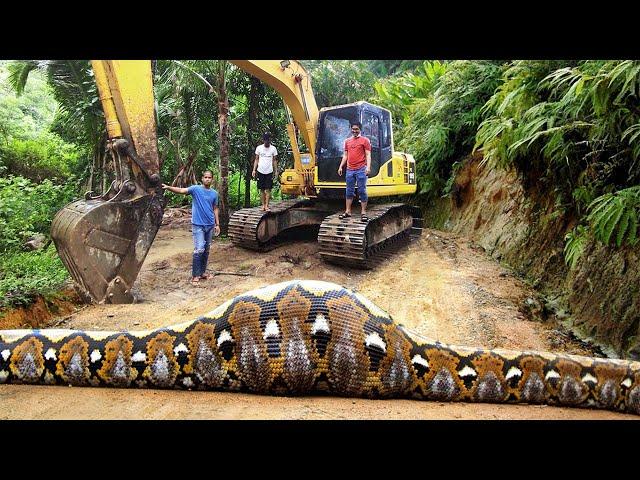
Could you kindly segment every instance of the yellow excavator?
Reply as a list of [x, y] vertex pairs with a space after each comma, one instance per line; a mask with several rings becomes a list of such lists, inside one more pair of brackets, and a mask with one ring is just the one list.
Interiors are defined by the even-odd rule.
[[[229, 219], [229, 237], [238, 246], [263, 251], [275, 247], [282, 237], [302, 226], [317, 226], [321, 255], [326, 261], [368, 269], [392, 251], [412, 234], [421, 231], [419, 210], [403, 203], [371, 204], [368, 209], [369, 222], [363, 223], [356, 217], [341, 220], [337, 217], [344, 207], [345, 179], [337, 174], [342, 155], [343, 142], [350, 134], [350, 121], [362, 122], [362, 134], [371, 140], [372, 150], [371, 172], [367, 184], [368, 197], [377, 197], [411, 194], [416, 191], [415, 161], [411, 155], [394, 151], [390, 111], [364, 102], [318, 109], [312, 92], [310, 76], [300, 63], [293, 60], [231, 60], [233, 64], [275, 89], [283, 98], [290, 120], [287, 128], [295, 165], [280, 175], [281, 192], [296, 198], [271, 204], [268, 213], [256, 208], [240, 209]], [[88, 191], [84, 199], [65, 206], [52, 221], [51, 235], [61, 258], [86, 300], [102, 303], [129, 303], [133, 301], [132, 287], [161, 223], [165, 203], [160, 181], [151, 66], [151, 61], [129, 61], [102, 60], [91, 62], [105, 116], [108, 136], [107, 147], [113, 159], [115, 178], [107, 192], [97, 196]], [[302, 135], [307, 150], [302, 153], [298, 141], [298, 132]]]

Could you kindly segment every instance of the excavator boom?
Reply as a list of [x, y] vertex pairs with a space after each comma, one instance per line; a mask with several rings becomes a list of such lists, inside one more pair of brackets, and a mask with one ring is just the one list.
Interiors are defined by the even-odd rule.
[[[306, 195], [311, 196], [315, 195], [314, 180], [316, 165], [315, 155], [317, 138], [317, 129], [319, 113], [311, 86], [310, 75], [300, 63], [294, 60], [232, 60], [231, 62], [249, 74], [257, 78], [277, 91], [283, 100], [290, 119], [287, 128], [294, 161], [294, 168], [286, 170], [281, 177], [280, 185], [282, 193], [294, 196]], [[308, 152], [301, 153], [297, 136], [298, 130], [302, 135]]]
[[91, 61], [105, 115], [108, 137], [107, 148], [113, 160], [115, 179], [108, 190], [101, 195], [86, 194], [84, 199], [65, 206], [52, 221], [51, 235], [61, 258], [86, 300], [101, 303], [129, 303], [135, 300], [131, 289], [161, 223], [164, 203], [160, 182], [151, 67], [149, 61]]

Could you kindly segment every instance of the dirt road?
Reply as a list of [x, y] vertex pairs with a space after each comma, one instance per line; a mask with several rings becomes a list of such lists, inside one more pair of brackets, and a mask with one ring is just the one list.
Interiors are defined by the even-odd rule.
[[[334, 282], [358, 291], [389, 312], [397, 322], [444, 343], [495, 348], [546, 350], [589, 355], [593, 354], [550, 325], [528, 318], [523, 307], [536, 293], [464, 238], [430, 229], [386, 264], [373, 271], [347, 270], [321, 262], [315, 241], [307, 241], [286, 245], [262, 254], [236, 248], [227, 241], [215, 240], [210, 257], [210, 268], [220, 271], [249, 273], [249, 276], [218, 275], [196, 286], [189, 284], [192, 245], [189, 218], [176, 219], [161, 228], [139, 276], [136, 289], [143, 302], [130, 305], [90, 306], [74, 314], [57, 328], [112, 330], [122, 329], [135, 330], [165, 326], [192, 319], [239, 293], [269, 284], [292, 279], [314, 279]], [[427, 402], [411, 400], [373, 400], [320, 397], [287, 398], [234, 393], [3, 385], [0, 389], [0, 419], [575, 419], [633, 419], [637, 417], [610, 412], [538, 406]]]

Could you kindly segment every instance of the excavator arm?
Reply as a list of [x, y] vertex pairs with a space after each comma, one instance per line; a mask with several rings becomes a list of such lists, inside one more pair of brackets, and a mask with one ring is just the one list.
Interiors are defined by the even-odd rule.
[[91, 61], [104, 112], [108, 136], [107, 149], [113, 160], [115, 179], [107, 191], [101, 195], [86, 194], [85, 198], [65, 206], [52, 221], [51, 235], [61, 258], [85, 298], [100, 303], [131, 303], [134, 299], [131, 289], [161, 223], [164, 203], [160, 181], [151, 66], [150, 61]]
[[105, 116], [108, 136], [111, 142], [123, 139], [127, 141], [130, 147], [127, 152], [133, 162], [132, 167], [136, 180], [147, 189], [155, 187], [159, 181], [159, 166], [155, 117], [153, 87], [150, 62], [141, 61], [94, 60], [91, 62]]

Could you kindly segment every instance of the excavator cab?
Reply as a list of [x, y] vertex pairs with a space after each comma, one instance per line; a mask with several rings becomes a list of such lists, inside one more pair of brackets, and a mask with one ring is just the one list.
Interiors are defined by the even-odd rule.
[[71, 203], [58, 212], [52, 223], [51, 235], [60, 256], [85, 300], [100, 303], [132, 303], [134, 299], [131, 289], [162, 221], [164, 201], [160, 180], [151, 67], [150, 61], [91, 61], [106, 119], [108, 136], [107, 149], [113, 161], [115, 179], [108, 190], [99, 196], [88, 191], [84, 199]]

